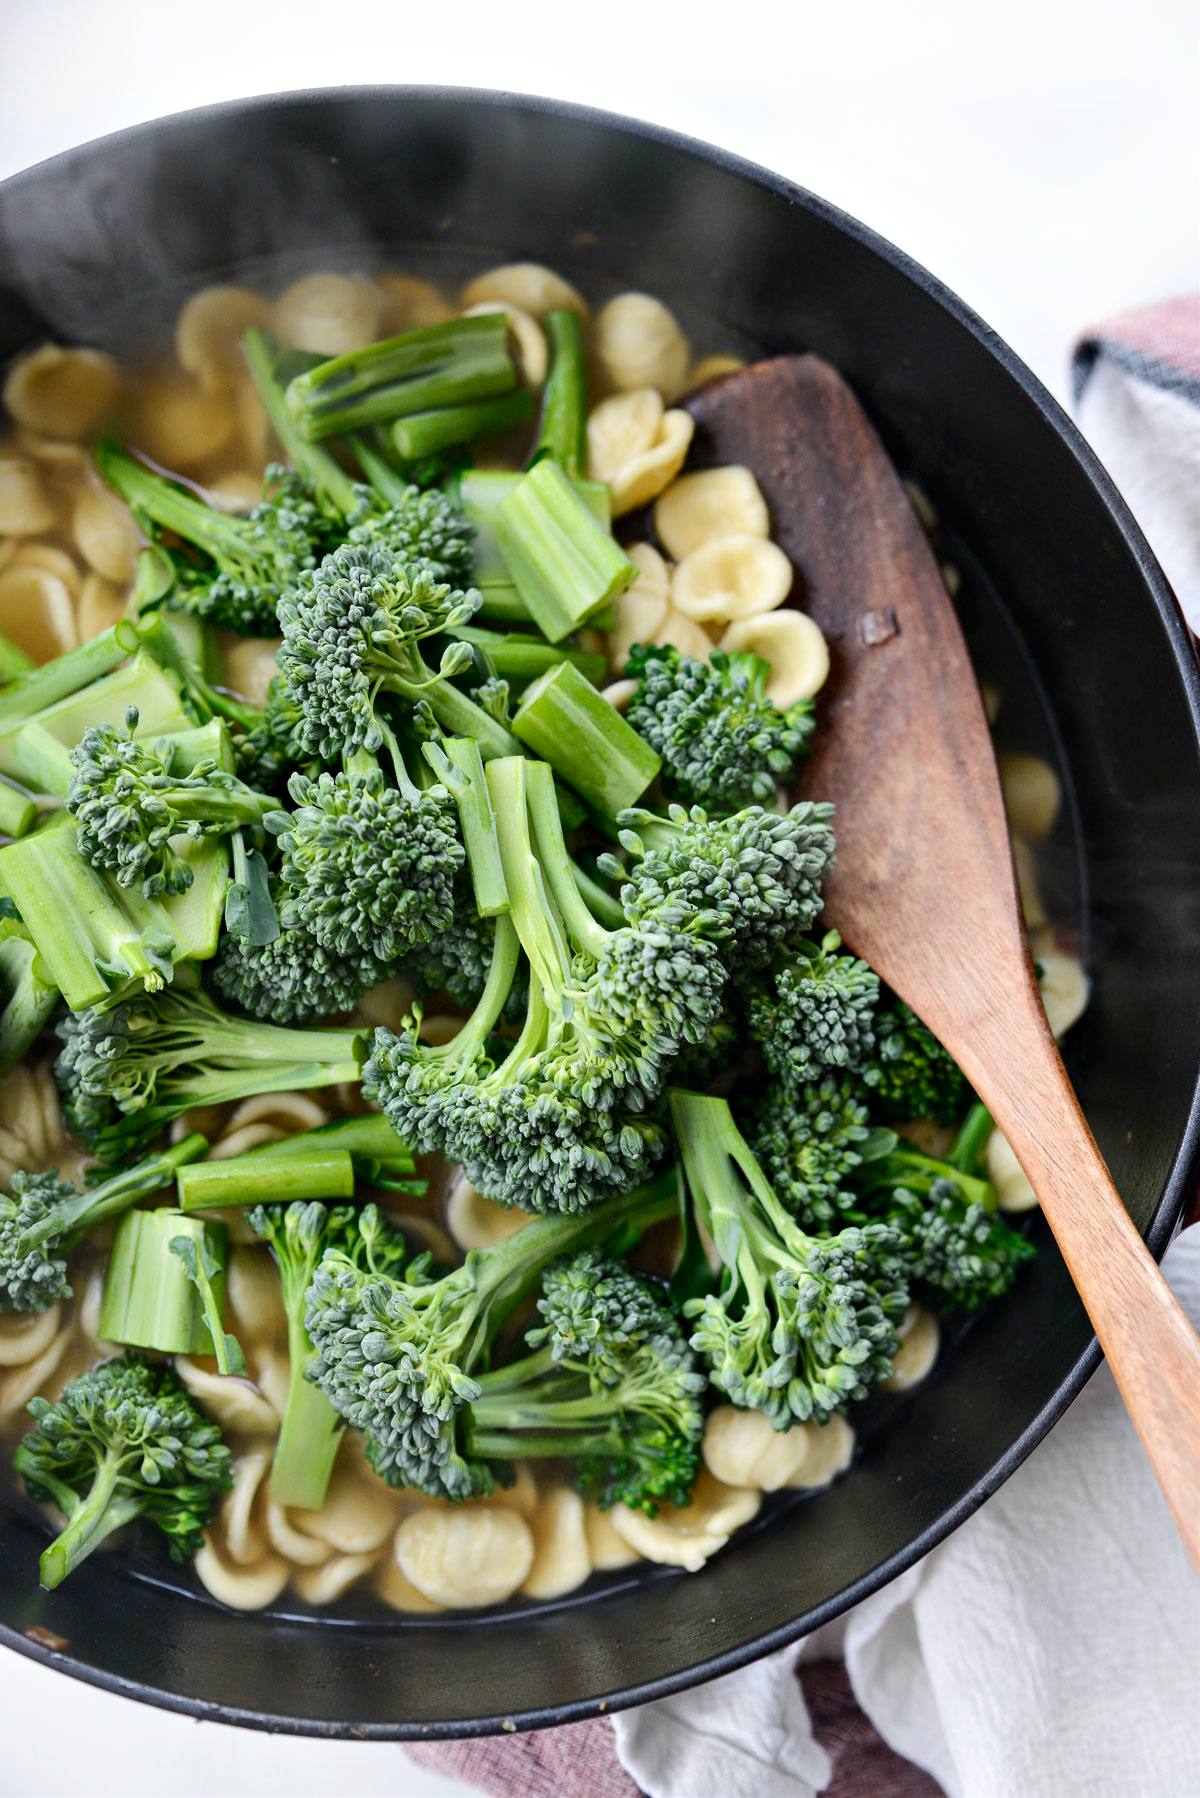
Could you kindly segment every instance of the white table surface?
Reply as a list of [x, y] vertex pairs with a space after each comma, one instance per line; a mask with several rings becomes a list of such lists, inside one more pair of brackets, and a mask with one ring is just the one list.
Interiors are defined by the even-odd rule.
[[[151, 116], [253, 93], [371, 81], [450, 83], [554, 95], [657, 121], [719, 144], [784, 173], [869, 223], [947, 281], [1003, 335], [1059, 397], [1066, 397], [1069, 348], [1079, 329], [1119, 308], [1199, 286], [1196, 61], [1198, 28], [1193, 0], [1009, 1], [1003, 8], [964, 5], [961, 0], [820, 0], [704, 0], [692, 6], [617, 0], [586, 6], [531, 0], [441, 0], [424, 8], [396, 0], [292, 0], [288, 7], [208, 0], [0, 0], [0, 178], [67, 147]], [[67, 1681], [15, 1655], [0, 1655], [0, 1798], [449, 1798], [468, 1789], [417, 1770], [394, 1747], [273, 1738], [169, 1716]]]

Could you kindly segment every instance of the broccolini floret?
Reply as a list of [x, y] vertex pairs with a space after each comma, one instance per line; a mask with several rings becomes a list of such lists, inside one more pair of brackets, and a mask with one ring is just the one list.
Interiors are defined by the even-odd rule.
[[840, 937], [831, 930], [819, 942], [803, 941], [768, 967], [748, 1007], [748, 1033], [757, 1041], [768, 1068], [783, 1082], [802, 1083], [818, 1077], [823, 1070], [857, 1069], [875, 1049], [874, 1019], [879, 993], [879, 978], [862, 959], [840, 952]]
[[441, 583], [426, 565], [405, 563], [381, 546], [344, 544], [280, 601], [279, 620], [284, 639], [278, 659], [288, 691], [300, 711], [299, 741], [328, 762], [364, 749], [377, 751], [385, 738], [376, 707], [379, 695], [392, 694], [412, 705], [425, 698], [444, 730], [476, 739], [485, 755], [516, 753], [517, 740], [448, 681], [472, 659], [466, 644], [450, 644], [435, 674], [424, 662], [419, 644], [469, 620], [478, 608], [480, 595]]
[[875, 1021], [876, 1050], [862, 1072], [873, 1110], [887, 1123], [904, 1123], [919, 1118], [947, 1124], [958, 1122], [970, 1103], [970, 1089], [962, 1073], [936, 1037], [906, 1004], [897, 1000], [890, 1008], [880, 1011]]
[[892, 1132], [872, 1130], [861, 1087], [850, 1078], [827, 1072], [814, 1080], [799, 1083], [772, 1081], [748, 1109], [747, 1140], [779, 1199], [805, 1228], [825, 1229], [839, 1221], [861, 1222], [860, 1203], [851, 1185], [856, 1170], [873, 1155], [895, 1145]]
[[724, 1267], [719, 1292], [685, 1302], [685, 1315], [695, 1321], [691, 1344], [708, 1365], [710, 1380], [738, 1406], [762, 1410], [779, 1431], [796, 1421], [825, 1421], [889, 1374], [898, 1342], [896, 1327], [908, 1305], [908, 1289], [896, 1259], [897, 1240], [889, 1225], [873, 1223], [827, 1235], [806, 1234], [784, 1208], [735, 1123], [725, 1100], [674, 1091], [669, 1098], [673, 1125], [696, 1213], [716, 1245]]
[[699, 1469], [703, 1414], [700, 1399], [706, 1384], [681, 1327], [660, 1288], [593, 1247], [548, 1268], [537, 1310], [543, 1320], [525, 1335], [532, 1354], [478, 1378], [479, 1393], [464, 1410], [462, 1439], [467, 1455], [489, 1460], [536, 1457], [569, 1458], [577, 1464], [581, 1487], [604, 1508], [618, 1502], [653, 1513], [660, 1503], [685, 1504]]
[[14, 1463], [33, 1499], [58, 1505], [68, 1523], [41, 1557], [41, 1584], [49, 1590], [59, 1585], [108, 1535], [141, 1516], [165, 1535], [171, 1559], [182, 1562], [198, 1553], [218, 1495], [232, 1485], [230, 1458], [216, 1427], [204, 1417], [172, 1370], [128, 1353], [72, 1379], [55, 1404], [37, 1397], [27, 1406], [36, 1423], [15, 1451]]
[[[363, 994], [389, 976], [390, 968], [368, 952], [352, 949], [347, 955], [327, 948], [299, 923], [284, 926], [268, 944], [252, 945], [230, 931], [222, 937], [212, 968], [212, 983], [223, 998], [252, 1018], [280, 1025], [300, 1024], [351, 1010]], [[277, 879], [271, 883], [271, 896], [279, 910], [284, 907], [285, 893]]]
[[54, 1068], [72, 1132], [104, 1161], [119, 1159], [147, 1143], [177, 1117], [191, 1108], [269, 1092], [318, 1087], [359, 1079], [362, 1039], [354, 1030], [290, 1029], [227, 1015], [200, 991], [168, 990], [151, 1000], [136, 999], [107, 1011], [92, 1009], [67, 1017], [57, 1028], [63, 1046]]
[[418, 1256], [403, 1272], [371, 1268], [369, 1255], [333, 1248], [324, 1255], [309, 1286], [306, 1324], [317, 1353], [308, 1375], [350, 1424], [366, 1433], [368, 1459], [387, 1482], [459, 1499], [491, 1491], [491, 1469], [466, 1454], [458, 1432], [462, 1407], [478, 1397], [489, 1351], [502, 1324], [537, 1285], [546, 1266], [571, 1249], [604, 1241], [614, 1229], [636, 1232], [672, 1212], [677, 1204], [671, 1180], [601, 1204], [587, 1216], [538, 1218], [490, 1248], [469, 1251], [462, 1267], [435, 1276], [429, 1255]]
[[624, 672], [639, 683], [626, 711], [626, 720], [662, 758], [661, 781], [669, 798], [717, 812], [735, 811], [756, 802], [771, 803], [778, 785], [790, 782], [813, 729], [813, 703], [803, 699], [784, 711], [775, 707], [765, 694], [771, 666], [757, 655], [713, 650], [707, 662], [698, 662], [670, 645], [633, 645]]
[[176, 1169], [208, 1151], [206, 1140], [195, 1132], [164, 1153], [152, 1156], [81, 1192], [54, 1170], [38, 1173], [14, 1172], [7, 1193], [0, 1193], [0, 1311], [41, 1312], [59, 1300], [72, 1296], [65, 1265], [68, 1252], [92, 1226], [129, 1209], [135, 1202], [174, 1182]]
[[123, 729], [107, 723], [89, 727], [70, 754], [74, 773], [65, 806], [76, 818], [79, 850], [94, 866], [109, 870], [122, 887], [138, 886], [146, 899], [186, 892], [195, 878], [192, 866], [171, 844], [173, 836], [198, 840], [260, 824], [276, 804], [270, 796], [255, 792], [207, 756], [185, 772], [179, 768], [176, 748], [169, 737], [153, 742], [134, 738], [140, 716], [136, 707], [129, 707]]
[[199, 560], [176, 556], [176, 596], [185, 606], [221, 626], [244, 635], [264, 635], [274, 631], [277, 602], [305, 570], [313, 570], [338, 539], [339, 527], [323, 510], [312, 487], [300, 476], [273, 465], [266, 470], [262, 500], [243, 518], [212, 508], [193, 494], [150, 469], [111, 440], [101, 440], [93, 452], [101, 477], [129, 506], [151, 535], [170, 531], [199, 555]]

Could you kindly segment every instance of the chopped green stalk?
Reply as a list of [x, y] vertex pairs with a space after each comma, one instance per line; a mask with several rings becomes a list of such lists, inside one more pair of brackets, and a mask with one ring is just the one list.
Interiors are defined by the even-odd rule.
[[29, 933], [19, 917], [11, 900], [0, 898], [0, 1076], [8, 1073], [20, 1062], [49, 1020], [59, 999], [59, 995]]
[[204, 1248], [202, 1265], [214, 1269], [208, 1276], [217, 1319], [223, 1302], [227, 1231], [223, 1224], [188, 1217], [172, 1208], [127, 1211], [117, 1229], [109, 1259], [100, 1311], [99, 1333], [106, 1340], [165, 1353], [214, 1353], [215, 1344], [206, 1315], [206, 1304], [185, 1263], [172, 1249], [173, 1240], [183, 1237]]
[[424, 1189], [424, 1183], [415, 1182], [416, 1162], [412, 1152], [382, 1113], [373, 1112], [362, 1116], [338, 1119], [311, 1131], [301, 1132], [257, 1147], [247, 1152], [245, 1159], [254, 1161], [301, 1158], [313, 1150], [344, 1150], [351, 1155], [357, 1177], [366, 1183], [387, 1190], [398, 1190], [411, 1194]]
[[[976, 1100], [962, 1123], [955, 1141], [947, 1157], [947, 1163], [960, 1173], [969, 1176], [975, 1174], [994, 1126], [994, 1122], [986, 1106], [980, 1100]], [[990, 1202], [984, 1201], [987, 1209], [994, 1209], [996, 1202], [994, 1191], [989, 1188]]]
[[287, 407], [301, 434], [310, 441], [444, 406], [451, 406], [508, 393], [517, 385], [516, 369], [509, 350], [507, 316], [498, 311], [416, 329], [329, 360], [293, 378], [286, 391]]
[[[456, 479], [457, 500], [474, 534], [475, 564], [473, 580], [484, 596], [483, 612], [491, 616], [521, 619], [531, 615], [513, 584], [495, 535], [494, 523], [497, 507], [520, 486], [523, 476], [514, 472], [472, 469], [463, 471]], [[606, 483], [575, 479], [574, 489], [605, 532], [611, 527], [611, 497]]]
[[275, 375], [277, 345], [266, 332], [253, 328], [243, 335], [242, 348], [251, 376], [275, 434], [293, 468], [311, 482], [316, 491], [343, 516], [348, 516], [355, 507], [354, 483], [329, 451], [312, 443], [298, 430], [285, 401], [284, 390]]
[[529, 687], [513, 720], [513, 731], [538, 755], [542, 757], [590, 803], [613, 819], [642, 795], [660, 769], [661, 759], [571, 663], [564, 663], [544, 674]]
[[114, 886], [92, 867], [78, 849], [74, 819], [62, 812], [45, 828], [0, 850], [0, 875], [52, 979], [73, 1011], [100, 1004], [132, 981], [140, 981], [147, 991], [158, 991], [170, 976], [177, 945], [161, 907], [148, 914], [156, 920], [149, 928], [138, 928]]
[[138, 647], [131, 623], [122, 620], [89, 641], [47, 663], [10, 678], [0, 694], [0, 731], [7, 733], [16, 724], [90, 685], [119, 666]]
[[550, 312], [544, 320], [544, 328], [549, 341], [550, 365], [543, 392], [543, 404], [538, 440], [532, 461], [549, 456], [573, 479], [584, 475], [587, 462], [586, 420], [587, 414], [586, 374], [582, 320], [577, 311], [564, 309]]
[[359, 432], [348, 435], [347, 441], [368, 483], [385, 505], [392, 506], [403, 502], [410, 494], [411, 484], [404, 474], [381, 454], [376, 442], [380, 432]]
[[[356, 1188], [353, 1160], [347, 1149], [320, 1149], [313, 1144], [306, 1155], [244, 1156], [194, 1163], [180, 1170], [178, 1181], [179, 1208], [187, 1213], [224, 1207], [318, 1199], [352, 1199]], [[294, 1140], [305, 1142], [308, 1133]]]
[[248, 731], [262, 720], [259, 708], [241, 702], [211, 683], [206, 675], [211, 627], [207, 619], [190, 612], [171, 612], [168, 619], [158, 612], [139, 620], [137, 627], [138, 642], [159, 665], [178, 681], [183, 699], [200, 724], [219, 717]]
[[508, 911], [509, 901], [498, 844], [495, 817], [479, 745], [469, 738], [445, 738], [441, 744], [431, 741], [422, 746], [426, 760], [452, 795], [457, 806], [478, 913], [482, 917], [492, 917]]
[[13, 753], [24, 732], [37, 725], [69, 752], [88, 727], [105, 723], [119, 724], [131, 704], [139, 710], [139, 735], [151, 736], [190, 728], [194, 721], [183, 712], [178, 685], [141, 649], [124, 666], [79, 691], [56, 701], [26, 719], [7, 724], [0, 731], [0, 772], [18, 774], [28, 785], [32, 781], [28, 766]]
[[34, 826], [38, 813], [38, 805], [32, 794], [4, 779], [0, 779], [0, 833], [15, 838], [23, 836]]
[[36, 665], [32, 658], [19, 646], [0, 632], [0, 684], [6, 685], [33, 670]]
[[[209, 960], [216, 954], [230, 881], [230, 855], [225, 839], [211, 837], [198, 840], [176, 839], [175, 848], [193, 876], [186, 892], [171, 896], [164, 895], [152, 903], [166, 918], [176, 941], [175, 962]], [[141, 896], [124, 889], [120, 901], [128, 908], [133, 900], [140, 902]]]
[[468, 625], [456, 627], [453, 633], [456, 638], [480, 649], [487, 658], [496, 676], [516, 682], [527, 682], [565, 661], [570, 661], [594, 685], [604, 679], [607, 663], [602, 654], [552, 644], [536, 636], [520, 633], [502, 634]]
[[416, 461], [450, 447], [468, 443], [485, 436], [513, 428], [527, 422], [532, 416], [532, 398], [526, 390], [516, 390], [500, 397], [428, 410], [397, 419], [386, 427], [386, 435], [398, 456], [405, 461]]
[[225, 1270], [225, 1243], [221, 1244], [219, 1253], [214, 1240], [215, 1232], [211, 1227], [198, 1236], [182, 1233], [170, 1239], [169, 1250], [181, 1261], [200, 1299], [204, 1320], [221, 1376], [245, 1376], [247, 1371], [244, 1353], [236, 1337], [223, 1329], [223, 1285]]
[[638, 572], [613, 538], [603, 529], [560, 468], [549, 459], [537, 463], [495, 510], [494, 530], [506, 568], [544, 636], [554, 643], [572, 632], [628, 588]]

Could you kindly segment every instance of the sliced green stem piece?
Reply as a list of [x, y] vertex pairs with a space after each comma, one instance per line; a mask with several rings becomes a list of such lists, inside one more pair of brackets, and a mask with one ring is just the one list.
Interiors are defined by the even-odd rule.
[[479, 438], [525, 424], [532, 416], [532, 399], [527, 391], [520, 389], [497, 397], [415, 413], [395, 420], [383, 428], [394, 451], [403, 461], [415, 461], [451, 447], [472, 442]]
[[537, 463], [498, 505], [494, 517], [494, 532], [507, 570], [544, 636], [555, 643], [575, 630], [628, 588], [638, 572], [615, 541], [601, 526], [559, 466], [548, 459]]
[[507, 316], [499, 311], [422, 327], [328, 360], [293, 378], [286, 391], [287, 406], [298, 432], [311, 441], [422, 412], [504, 394], [516, 387], [516, 369], [509, 349]]
[[545, 760], [591, 804], [611, 818], [635, 803], [654, 779], [662, 764], [659, 756], [571, 663], [563, 663], [539, 678], [527, 690], [513, 719], [513, 731], [528, 747]]
[[0, 833], [15, 838], [25, 836], [36, 821], [39, 809], [35, 798], [31, 793], [4, 779], [0, 779]]
[[32, 671], [36, 665], [33, 659], [19, 646], [0, 632], [0, 684], [7, 684]]
[[470, 738], [453, 737], [423, 745], [424, 757], [455, 799], [478, 912], [481, 917], [493, 917], [508, 911], [509, 903], [497, 837], [496, 822], [479, 745]]
[[518, 683], [528, 682], [564, 661], [570, 661], [592, 684], [598, 684], [604, 677], [607, 665], [604, 655], [546, 641], [530, 634], [516, 633], [501, 634], [469, 625], [455, 627], [453, 636], [479, 649], [486, 655], [496, 675]]
[[284, 390], [275, 374], [277, 347], [274, 340], [262, 330], [253, 327], [243, 335], [242, 348], [253, 382], [273, 430], [289, 462], [337, 512], [346, 518], [355, 508], [354, 482], [329, 451], [311, 442], [298, 428], [286, 403]]
[[550, 312], [543, 321], [550, 352], [550, 365], [543, 392], [542, 411], [537, 444], [531, 462], [549, 456], [573, 479], [584, 475], [587, 462], [586, 420], [587, 416], [586, 372], [582, 320], [577, 311], [564, 309]]
[[11, 678], [0, 694], [0, 730], [7, 731], [13, 724], [28, 718], [87, 686], [118, 667], [137, 647], [133, 626], [124, 619], [88, 641], [47, 663]]
[[[310, 1147], [304, 1155], [266, 1157], [254, 1154], [192, 1163], [178, 1171], [178, 1208], [186, 1213], [229, 1207], [312, 1199], [329, 1200], [354, 1198], [355, 1188], [354, 1164], [348, 1149]], [[295, 1140], [306, 1142], [308, 1132]]]
[[127, 1211], [118, 1227], [110, 1255], [100, 1310], [100, 1335], [106, 1340], [168, 1353], [214, 1353], [214, 1345], [205, 1316], [205, 1304], [183, 1260], [170, 1247], [174, 1239], [188, 1236], [214, 1260], [220, 1271], [211, 1278], [218, 1306], [223, 1302], [227, 1231], [223, 1224], [188, 1217], [173, 1208]]

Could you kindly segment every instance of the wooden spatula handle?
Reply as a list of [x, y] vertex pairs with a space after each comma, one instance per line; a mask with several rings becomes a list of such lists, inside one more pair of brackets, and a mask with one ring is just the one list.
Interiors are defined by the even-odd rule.
[[[1040, 1040], [1012, 1041], [1022, 1022], [1011, 1014], [995, 1021], [996, 1042], [987, 1047], [988, 1025], [981, 1024], [977, 1066], [968, 1072], [1003, 1132], [1036, 1192], [1093, 1325], [1194, 1567], [1200, 1572], [1200, 1342], [1127, 1213], [1063, 1071], [1057, 1049], [1043, 1019]], [[994, 1079], [994, 1070], [1022, 1066], [1022, 1080]], [[1025, 1035], [1034, 1036], [1038, 1020], [1030, 1020]]]

